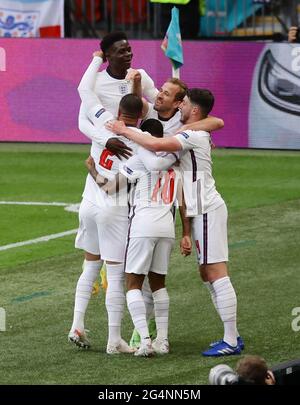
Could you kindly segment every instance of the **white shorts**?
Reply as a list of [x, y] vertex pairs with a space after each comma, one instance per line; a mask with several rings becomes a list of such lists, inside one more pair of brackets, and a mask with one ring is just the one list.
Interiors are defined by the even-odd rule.
[[100, 255], [102, 259], [108, 261], [123, 262], [125, 256], [126, 240], [128, 229], [128, 217], [120, 214], [120, 207], [99, 207], [85, 199], [83, 199], [80, 206], [79, 213], [79, 227], [75, 242], [75, 247], [96, 255]]
[[166, 275], [168, 270], [170, 255], [174, 245], [175, 239], [171, 238], [153, 237], [133, 237], [129, 239], [126, 251], [125, 260], [125, 272], [127, 273], [142, 274], [147, 275], [150, 271], [159, 274]]
[[197, 254], [197, 259], [199, 264], [208, 264], [224, 262], [228, 262], [228, 251], [227, 228], [227, 220], [228, 214], [226, 205], [224, 204], [218, 208], [203, 215], [197, 216], [192, 219], [192, 236], [194, 241]]

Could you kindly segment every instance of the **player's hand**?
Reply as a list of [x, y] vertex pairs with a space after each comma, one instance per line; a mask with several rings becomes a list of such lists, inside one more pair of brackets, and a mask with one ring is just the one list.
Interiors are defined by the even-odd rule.
[[95, 164], [94, 160], [92, 156], [89, 156], [85, 161], [85, 165], [89, 172], [91, 172], [94, 168], [95, 170]]
[[126, 130], [126, 126], [124, 122], [123, 121], [119, 121], [115, 120], [116, 121], [108, 121], [105, 125], [106, 129], [107, 129], [114, 133], [118, 135], [123, 135], [124, 130]]
[[129, 147], [123, 142], [117, 138], [110, 138], [106, 143], [106, 148], [116, 155], [120, 160], [123, 156], [123, 158], [128, 159], [131, 155], [132, 157], [132, 149]]
[[130, 80], [137, 81], [135, 82], [141, 81], [141, 74], [138, 70], [130, 68], [128, 71], [127, 76], [126, 74], [125, 80], [130, 81]]
[[93, 52], [93, 57], [101, 57], [103, 60], [103, 54], [102, 50], [97, 51]]
[[192, 241], [190, 236], [183, 236], [180, 242], [180, 249], [181, 253], [183, 256], [187, 256], [191, 254], [192, 250]]
[[294, 26], [290, 27], [288, 34], [288, 42], [295, 42], [297, 38], [298, 27]]

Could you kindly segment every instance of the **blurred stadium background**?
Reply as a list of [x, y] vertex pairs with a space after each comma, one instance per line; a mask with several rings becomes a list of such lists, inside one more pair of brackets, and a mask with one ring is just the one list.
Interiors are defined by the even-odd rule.
[[[199, 355], [209, 342], [222, 336], [221, 326], [206, 291], [199, 280], [194, 257], [182, 258], [177, 248], [172, 256], [168, 284], [171, 299], [170, 320], [171, 355], [162, 358], [138, 359], [126, 356], [108, 357], [105, 353], [107, 326], [103, 290], [91, 300], [87, 317], [87, 325], [93, 346], [90, 351], [77, 351], [66, 342], [71, 322], [75, 287], [82, 263], [82, 253], [74, 249], [74, 235], [78, 222], [73, 205], [80, 202], [86, 174], [84, 160], [89, 152], [88, 140], [76, 129], [79, 101], [76, 88], [94, 50], [98, 49], [100, 37], [113, 30], [127, 31], [134, 54], [133, 66], [144, 68], [159, 86], [171, 73], [171, 66], [159, 48], [170, 19], [170, 4], [143, 0], [113, 1], [56, 1], [56, 20], [41, 28], [32, 20], [24, 30], [20, 9], [12, 14], [13, 4], [25, 1], [0, 1], [0, 128], [0, 307], [5, 310], [7, 320], [0, 322], [1, 354], [0, 384], [207, 384], [208, 370], [219, 362], [235, 366], [237, 358], [207, 359]], [[216, 103], [213, 113], [225, 120], [225, 129], [213, 135], [217, 148], [214, 152], [214, 172], [218, 188], [229, 206], [229, 220], [230, 273], [238, 295], [238, 325], [246, 344], [245, 353], [262, 355], [270, 365], [299, 357], [299, 331], [292, 329], [293, 309], [299, 307], [300, 177], [299, 46], [285, 43], [288, 29], [292, 25], [298, 25], [299, 1], [193, 0], [179, 6], [182, 26], [184, 61], [180, 76], [189, 86], [208, 87], [216, 94]], [[132, 326], [127, 313], [124, 325], [124, 337], [130, 338]], [[37, 1], [30, 1], [32, 9]]]

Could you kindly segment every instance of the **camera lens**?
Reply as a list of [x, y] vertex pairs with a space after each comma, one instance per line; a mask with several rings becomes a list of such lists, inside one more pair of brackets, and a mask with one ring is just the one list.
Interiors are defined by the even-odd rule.
[[238, 377], [234, 371], [228, 365], [222, 364], [214, 367], [210, 370], [209, 377], [209, 383], [212, 385], [228, 385], [232, 384], [237, 381]]

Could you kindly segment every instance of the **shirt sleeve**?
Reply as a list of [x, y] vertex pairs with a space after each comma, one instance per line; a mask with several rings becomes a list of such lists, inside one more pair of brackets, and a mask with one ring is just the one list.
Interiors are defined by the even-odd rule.
[[110, 138], [115, 137], [115, 135], [102, 126], [102, 128], [98, 128], [94, 125], [91, 122], [88, 118], [88, 117], [82, 105], [81, 105], [79, 113], [78, 122], [79, 130], [87, 137], [92, 141], [96, 142], [103, 147], [105, 147], [106, 143]]
[[146, 121], [148, 119], [153, 118], [157, 119], [157, 114], [155, 114], [154, 106], [153, 104], [148, 102], [148, 109], [147, 113], [145, 117], [143, 117], [143, 121]]
[[158, 93], [158, 90], [157, 90], [151, 77], [147, 74], [145, 70], [141, 69], [139, 69], [140, 74], [141, 72], [142, 82], [142, 88], [143, 96], [145, 96], [150, 102], [154, 103], [156, 97]]
[[98, 70], [102, 62], [102, 58], [98, 57], [94, 57], [93, 59], [83, 76], [78, 87], [78, 91], [82, 102], [86, 111], [88, 111], [94, 107], [98, 105], [102, 106], [100, 101], [94, 90]]
[[133, 155], [135, 156], [130, 157], [127, 161], [123, 166], [121, 166], [120, 172], [126, 177], [127, 177], [130, 182], [134, 182], [143, 175], [145, 174], [145, 169], [138, 155]]
[[182, 150], [188, 150], [201, 146], [204, 136], [205, 138], [210, 137], [210, 133], [203, 131], [195, 131], [189, 130], [187, 131], [179, 132], [175, 137], [180, 143], [182, 147]]
[[114, 118], [112, 114], [108, 111], [100, 104], [96, 104], [91, 108], [87, 111], [87, 117], [96, 128], [102, 129], [106, 123]]
[[157, 155], [157, 154], [142, 147], [139, 147], [137, 152], [139, 157], [148, 171], [160, 171], [169, 169], [172, 165], [176, 162], [177, 158], [173, 153], [167, 153], [163, 155]]

